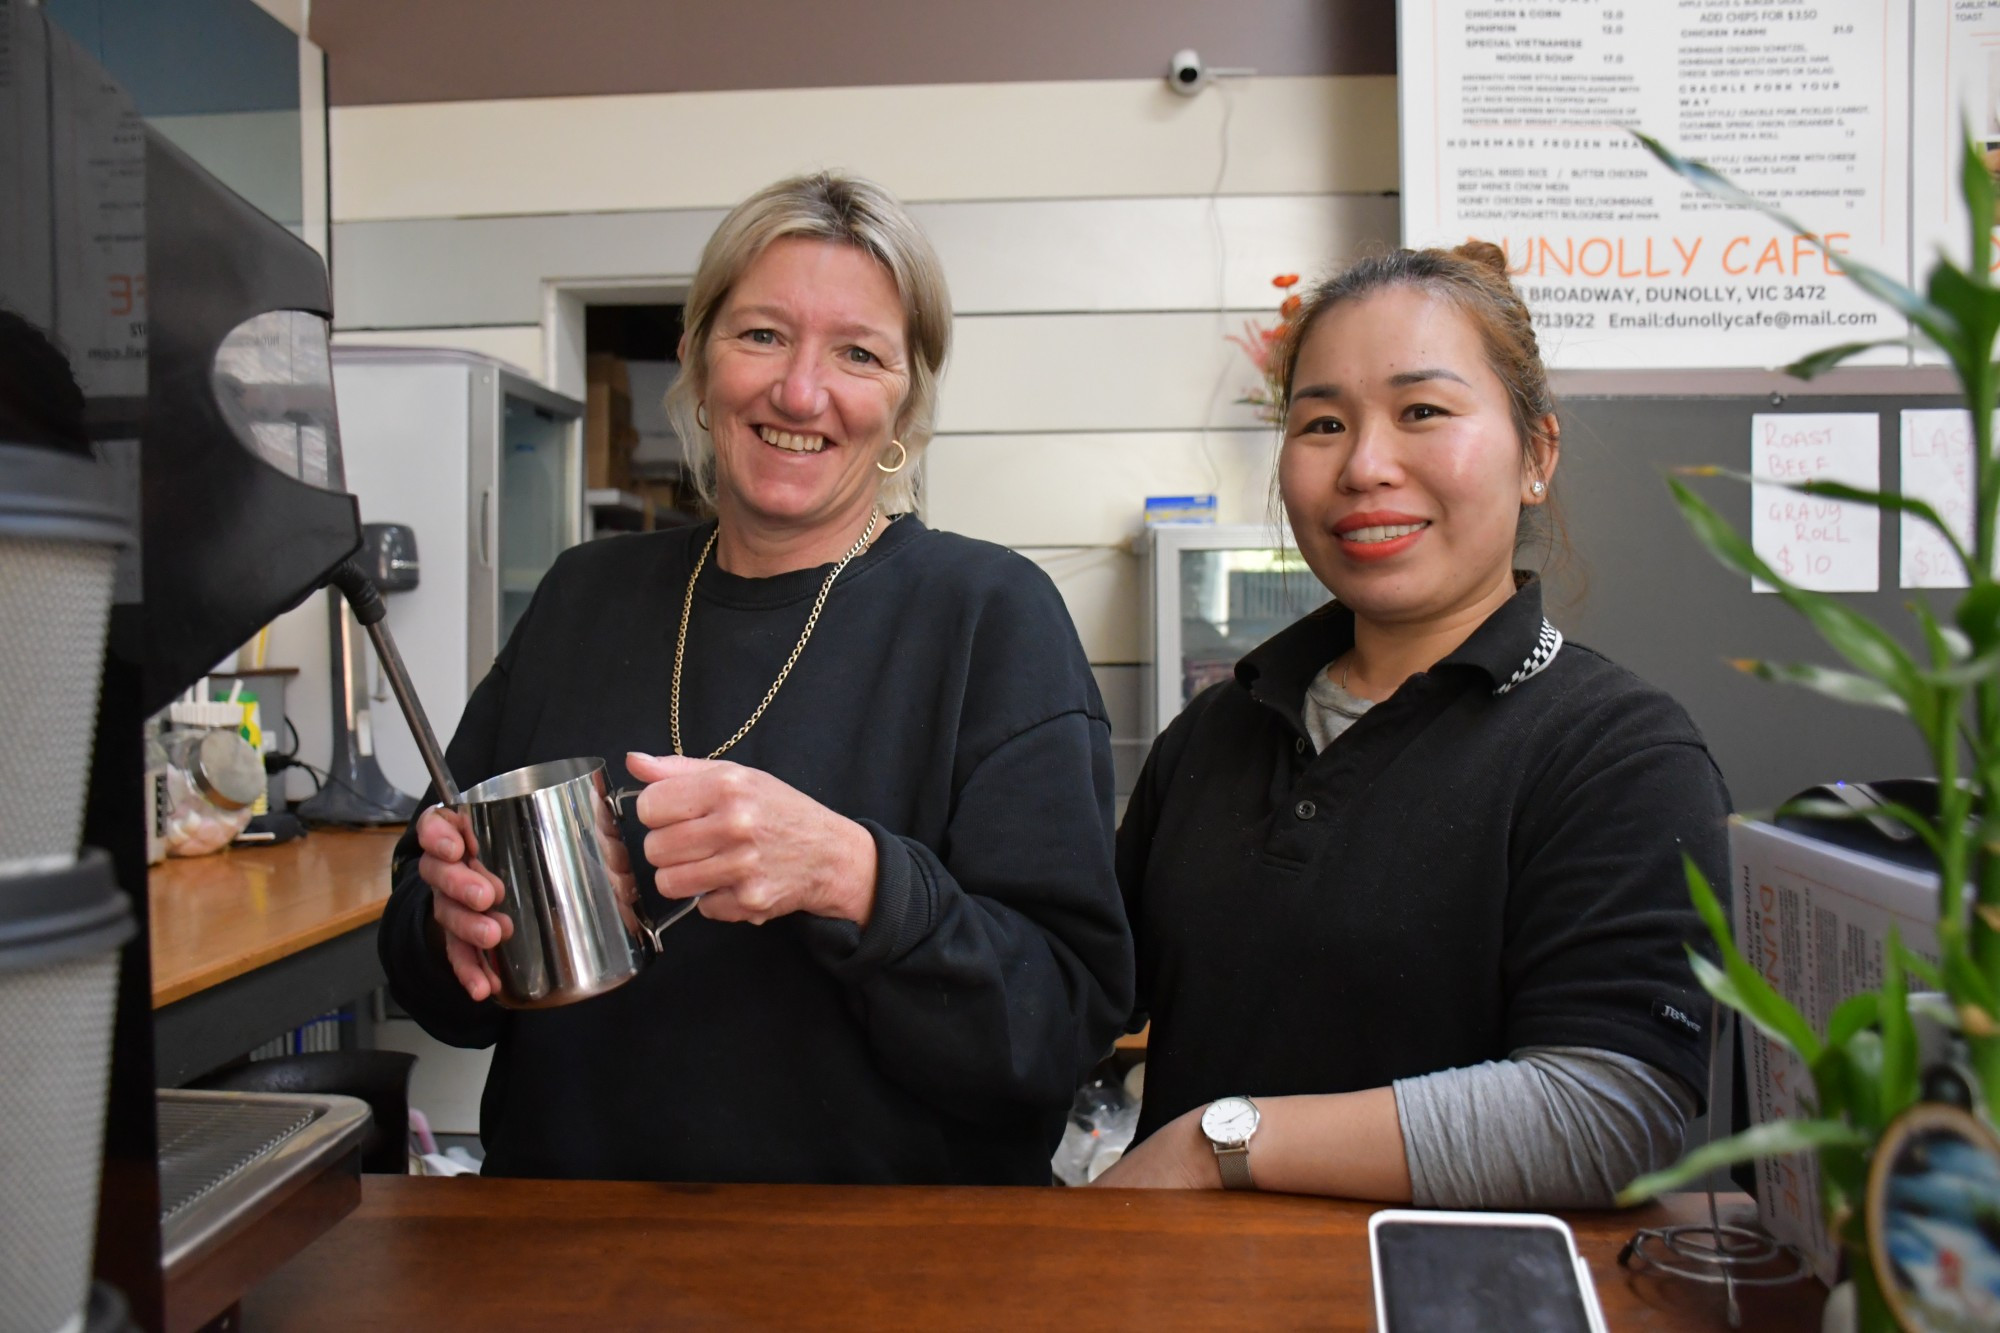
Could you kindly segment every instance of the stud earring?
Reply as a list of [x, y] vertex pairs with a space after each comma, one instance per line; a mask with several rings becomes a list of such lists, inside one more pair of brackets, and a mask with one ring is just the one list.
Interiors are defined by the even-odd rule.
[[1532, 483], [1531, 489], [1532, 493], [1538, 496], [1542, 495], [1547, 489], [1546, 484], [1542, 481], [1538, 480]]

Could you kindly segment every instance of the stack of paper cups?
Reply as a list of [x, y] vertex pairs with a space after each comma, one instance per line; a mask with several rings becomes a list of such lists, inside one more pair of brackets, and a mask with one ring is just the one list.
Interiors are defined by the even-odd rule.
[[53, 1330], [80, 1326], [88, 1299], [119, 949], [135, 928], [104, 853], [79, 851], [116, 550], [129, 538], [99, 465], [86, 455], [0, 441], [0, 1070], [0, 1286], [0, 1329]]

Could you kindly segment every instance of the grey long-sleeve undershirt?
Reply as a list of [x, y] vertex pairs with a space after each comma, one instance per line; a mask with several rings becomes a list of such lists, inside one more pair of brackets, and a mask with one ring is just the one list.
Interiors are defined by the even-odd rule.
[[1681, 1155], [1686, 1124], [1694, 1110], [1694, 1096], [1681, 1080], [1632, 1057], [1593, 1048], [1545, 1047], [1516, 1050], [1508, 1059], [1396, 1081], [1394, 1090], [1415, 1205], [1442, 1208], [1601, 1207], [1613, 1205], [1616, 1192], [1641, 1174], [1669, 1165]]
[[[1611, 1205], [1618, 1190], [1636, 1177], [1677, 1160], [1695, 1103], [1693, 1092], [1678, 1078], [1631, 1056], [1585, 1047], [1531, 1047], [1512, 1052], [1507, 1059], [1396, 1081], [1393, 1085], [1415, 1205], [1440, 1208], [1594, 1207]], [[1307, 693], [1303, 718], [1317, 749], [1324, 750], [1370, 706], [1321, 672]]]

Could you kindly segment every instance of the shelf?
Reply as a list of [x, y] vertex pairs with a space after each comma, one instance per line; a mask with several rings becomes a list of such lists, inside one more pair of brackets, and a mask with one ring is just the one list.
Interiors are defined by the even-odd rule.
[[643, 515], [649, 509], [649, 502], [643, 497], [632, 492], [614, 488], [593, 488], [585, 491], [586, 506], [593, 510], [604, 510], [608, 509], [623, 510]]

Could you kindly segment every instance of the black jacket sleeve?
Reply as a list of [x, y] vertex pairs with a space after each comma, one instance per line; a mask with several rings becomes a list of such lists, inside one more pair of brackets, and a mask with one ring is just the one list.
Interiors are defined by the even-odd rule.
[[1669, 698], [1654, 691], [1641, 700], [1595, 710], [1571, 727], [1543, 772], [1523, 788], [1507, 908], [1503, 971], [1508, 1049], [1546, 1045], [1586, 1046], [1633, 1056], [1705, 1089], [1711, 1003], [1694, 980], [1684, 947], [1707, 939], [1687, 891], [1682, 856], [1686, 852], [1721, 893], [1727, 888], [1729, 798], [1720, 774], [1684, 712]]
[[[898, 1083], [957, 1116], [982, 1123], [1067, 1106], [1079, 1082], [1107, 1051], [1131, 1008], [1132, 946], [1112, 863], [1113, 776], [1108, 722], [1060, 596], [1040, 571], [1011, 556], [1024, 569], [980, 629], [961, 738], [966, 771], [956, 780], [945, 834], [934, 847], [863, 820], [876, 840], [879, 862], [875, 904], [867, 927], [812, 917], [804, 922], [810, 949], [848, 992], [881, 1069]], [[1051, 700], [1073, 705], [1050, 716]]]
[[890, 1076], [940, 1107], [974, 1121], [1067, 1103], [1080, 1079], [1107, 1051], [1130, 1006], [1131, 943], [1113, 886], [1108, 839], [1112, 782], [1108, 727], [1102, 719], [1072, 712], [1037, 725], [985, 759], [960, 793], [945, 854], [868, 822], [879, 856], [876, 900], [868, 926], [813, 918], [808, 924], [813, 950], [833, 975], [849, 987], [879, 1064]]

